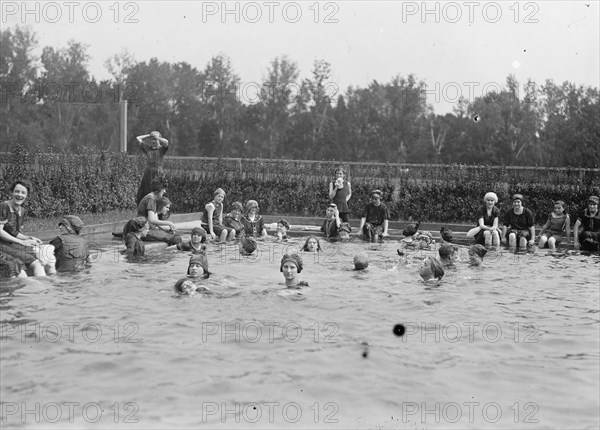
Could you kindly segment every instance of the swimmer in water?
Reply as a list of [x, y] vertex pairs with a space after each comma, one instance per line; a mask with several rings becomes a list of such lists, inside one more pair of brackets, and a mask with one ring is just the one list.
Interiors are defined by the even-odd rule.
[[438, 250], [440, 260], [444, 267], [454, 267], [454, 261], [458, 259], [457, 252], [458, 247], [446, 244], [442, 244]]
[[282, 258], [280, 268], [280, 272], [282, 272], [284, 276], [285, 280], [285, 286], [288, 288], [299, 288], [304, 286], [308, 286], [308, 283], [304, 281], [299, 281], [299, 273], [301, 273], [303, 267], [303, 263], [300, 255], [293, 253], [295, 254], [285, 254]]
[[487, 254], [487, 250], [484, 246], [480, 244], [476, 244], [469, 247], [469, 260], [470, 258], [469, 264], [472, 266], [476, 266], [478, 267], [483, 265], [483, 257]]
[[423, 281], [427, 283], [433, 281], [438, 282], [444, 275], [444, 269], [442, 264], [437, 258], [433, 257], [429, 257], [424, 259], [422, 268], [421, 268], [419, 273], [423, 280]]
[[258, 246], [258, 244], [256, 240], [252, 237], [243, 237], [239, 245], [240, 254], [246, 256], [252, 255], [256, 250]]
[[363, 270], [367, 268], [369, 264], [369, 259], [367, 254], [365, 253], [359, 253], [353, 257], [353, 261], [355, 269], [356, 270]]
[[187, 273], [188, 278], [201, 279], [206, 279], [210, 277], [210, 273], [208, 269], [208, 261], [207, 257], [205, 253], [196, 253], [198, 254], [193, 254], [190, 258]]
[[322, 249], [319, 240], [314, 236], [309, 236], [306, 240], [302, 250], [306, 252], [318, 252], [322, 251]]
[[174, 245], [169, 246], [165, 249], [175, 249], [183, 251], [190, 251], [193, 253], [205, 252], [206, 248], [205, 244], [207, 237], [207, 233], [203, 228], [199, 227], [194, 227], [191, 232], [191, 240], [186, 242], [181, 242]]

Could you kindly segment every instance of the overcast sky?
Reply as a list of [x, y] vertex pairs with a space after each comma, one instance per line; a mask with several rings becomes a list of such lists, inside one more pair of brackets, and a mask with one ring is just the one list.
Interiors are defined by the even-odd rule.
[[275, 57], [285, 54], [299, 65], [301, 77], [309, 77], [314, 59], [323, 59], [332, 64], [331, 93], [338, 86], [342, 92], [350, 85], [365, 87], [373, 80], [387, 82], [396, 75], [406, 76], [411, 73], [428, 84], [428, 101], [438, 113], [449, 112], [460, 94], [470, 100], [504, 83], [508, 74], [514, 74], [523, 85], [528, 77], [541, 84], [548, 78], [560, 83], [566, 81], [598, 87], [600, 78], [600, 16], [598, 0], [582, 1], [498, 1], [417, 2], [405, 1], [384, 2], [370, 1], [309, 1], [205, 2], [201, 1], [73, 2], [26, 2], [25, 11], [21, 1], [2, 1], [1, 28], [24, 24], [37, 33], [40, 46], [66, 47], [67, 41], [73, 39], [87, 44], [90, 57], [89, 70], [98, 79], [110, 77], [102, 63], [110, 56], [126, 48], [137, 61], [147, 61], [153, 57], [170, 62], [185, 61], [201, 70], [215, 54], [224, 53], [230, 57], [235, 71], [244, 83], [260, 82], [270, 61]]

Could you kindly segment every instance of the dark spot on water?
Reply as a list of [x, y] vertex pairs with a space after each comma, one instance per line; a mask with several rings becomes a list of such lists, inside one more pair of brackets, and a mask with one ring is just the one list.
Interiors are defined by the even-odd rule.
[[404, 335], [405, 331], [405, 326], [402, 324], [396, 324], [393, 329], [393, 332], [396, 336], [400, 337]]
[[474, 115], [472, 118], [473, 121], [477, 123], [477, 121], [478, 123], [481, 119], [479, 115]]
[[364, 352], [363, 350], [362, 357], [364, 358], [368, 358], [368, 352], [366, 349]]

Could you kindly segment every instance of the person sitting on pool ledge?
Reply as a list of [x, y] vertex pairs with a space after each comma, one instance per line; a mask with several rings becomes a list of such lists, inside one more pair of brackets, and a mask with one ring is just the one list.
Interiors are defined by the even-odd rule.
[[[600, 212], [598, 207], [600, 200], [598, 196], [590, 196], [588, 199], [588, 208], [583, 211], [578, 217], [574, 227], [574, 249], [579, 250], [581, 245], [585, 251], [599, 251], [600, 233]], [[578, 231], [581, 226], [581, 232]]]
[[375, 241], [378, 239], [388, 236], [389, 211], [386, 205], [381, 202], [383, 194], [380, 190], [377, 189], [372, 191], [370, 195], [371, 199], [371, 203], [367, 204], [364, 209], [357, 235], [368, 241]]
[[303, 267], [303, 263], [300, 255], [293, 253], [295, 254], [285, 254], [282, 258], [280, 268], [280, 272], [282, 272], [284, 276], [285, 280], [285, 286], [288, 288], [299, 288], [305, 286], [309, 286], [308, 282], [303, 281], [299, 281], [298, 275], [301, 273]]
[[243, 206], [241, 202], [235, 200], [231, 205], [230, 213], [224, 216], [223, 222], [223, 226], [228, 228], [235, 230], [235, 237], [239, 239], [244, 232], [244, 226], [241, 220], [241, 215], [243, 211]]
[[535, 239], [535, 233], [534, 216], [532, 211], [522, 206], [523, 197], [520, 193], [513, 196], [513, 208], [509, 209], [504, 216], [502, 231], [502, 243], [508, 242], [508, 246], [511, 248], [518, 246], [523, 249], [528, 245], [533, 246]]
[[[160, 180], [154, 180], [151, 184], [151, 188], [152, 192], [143, 197], [138, 206], [137, 212], [137, 216], [146, 218], [149, 225], [149, 230], [147, 234], [144, 238], [148, 241], [164, 241], [169, 245], [173, 245], [181, 242], [182, 240], [180, 235], [175, 234], [176, 226], [171, 221], [159, 219], [159, 213], [157, 209], [157, 200], [161, 198], [166, 191], [167, 184]], [[165, 205], [167, 212], [170, 205]]]

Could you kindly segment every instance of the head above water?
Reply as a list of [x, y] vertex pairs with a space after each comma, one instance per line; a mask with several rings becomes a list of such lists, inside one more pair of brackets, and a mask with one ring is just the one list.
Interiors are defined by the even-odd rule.
[[425, 282], [431, 279], [435, 279], [439, 280], [444, 276], [445, 272], [442, 264], [437, 258], [433, 257], [428, 257], [423, 261], [423, 266], [420, 271], [420, 275]]
[[367, 268], [369, 264], [369, 258], [367, 254], [363, 252], [361, 252], [353, 257], [353, 262], [355, 270], [363, 270]]
[[301, 273], [301, 272], [303, 268], [303, 262], [299, 254], [294, 253], [292, 254], [286, 254], [282, 257], [280, 267], [280, 272], [283, 272], [284, 266], [287, 263], [291, 263], [295, 265], [297, 269], [297, 273]]
[[210, 274], [208, 267], [208, 261], [207, 257], [205, 253], [196, 253], [191, 256], [189, 261], [187, 273], [188, 277], [198, 277], [203, 276], [204, 278], [208, 278]]

